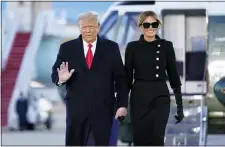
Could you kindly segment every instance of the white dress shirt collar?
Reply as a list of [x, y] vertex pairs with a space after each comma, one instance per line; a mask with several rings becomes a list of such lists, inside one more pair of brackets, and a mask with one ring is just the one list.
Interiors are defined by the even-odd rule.
[[[90, 43], [88, 43], [82, 39], [83, 41], [83, 45], [85, 56], [86, 56], [88, 49], [88, 44]], [[96, 49], [97, 39], [96, 37], [96, 40], [93, 42], [89, 44], [92, 44], [92, 48], [91, 49], [94, 56], [94, 54]]]

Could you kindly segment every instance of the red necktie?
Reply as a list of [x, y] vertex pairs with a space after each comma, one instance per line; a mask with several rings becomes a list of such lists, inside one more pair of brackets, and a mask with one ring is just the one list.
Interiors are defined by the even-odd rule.
[[86, 56], [86, 60], [89, 70], [91, 67], [93, 56], [93, 54], [91, 48], [92, 48], [92, 44], [88, 44], [88, 51]]

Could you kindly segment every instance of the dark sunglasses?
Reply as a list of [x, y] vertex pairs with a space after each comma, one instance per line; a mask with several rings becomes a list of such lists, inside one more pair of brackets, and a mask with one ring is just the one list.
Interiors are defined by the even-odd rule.
[[159, 24], [159, 22], [155, 22], [151, 23], [146, 22], [142, 24], [145, 29], [151, 28], [149, 27], [152, 26], [152, 28], [158, 28]]

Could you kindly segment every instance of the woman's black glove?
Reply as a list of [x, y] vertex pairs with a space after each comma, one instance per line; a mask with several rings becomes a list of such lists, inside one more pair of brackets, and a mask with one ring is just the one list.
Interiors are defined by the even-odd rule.
[[176, 124], [181, 122], [182, 121], [184, 117], [183, 108], [182, 96], [181, 92], [181, 88], [180, 87], [178, 88], [174, 88], [173, 90], [175, 97], [177, 108], [177, 115], [174, 116], [177, 121], [176, 120]]

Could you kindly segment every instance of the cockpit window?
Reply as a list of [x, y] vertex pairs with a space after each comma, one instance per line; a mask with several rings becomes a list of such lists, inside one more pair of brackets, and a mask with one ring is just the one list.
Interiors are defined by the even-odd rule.
[[138, 23], [138, 18], [140, 14], [140, 12], [129, 12], [131, 13], [126, 13], [123, 18], [123, 23], [125, 24], [121, 24], [125, 26], [124, 31], [123, 29], [124, 33], [124, 36], [122, 40], [121, 39], [121, 44], [126, 44], [131, 41], [138, 40], [141, 34], [141, 31], [138, 26], [137, 21]]
[[122, 57], [124, 57], [124, 53], [126, 45], [131, 41], [138, 40], [141, 34], [141, 32], [137, 24], [138, 18], [141, 12], [128, 12], [121, 16], [118, 15], [118, 12], [114, 11], [108, 16], [108, 17], [102, 25], [99, 33], [100, 35], [101, 36], [114, 41], [118, 43], [119, 44]]
[[139, 39], [139, 37], [141, 33], [139, 28], [138, 27], [137, 23], [138, 17], [140, 14], [140, 12], [130, 12], [126, 13], [122, 16], [119, 17], [117, 11], [113, 11], [103, 23], [100, 30], [99, 34], [104, 37], [111, 40], [118, 42], [120, 44], [126, 44], [131, 41]]
[[100, 29], [99, 34], [101, 37], [115, 41], [114, 38], [116, 26], [117, 21], [118, 17], [118, 12], [116, 11], [112, 11], [108, 16], [101, 26]]

